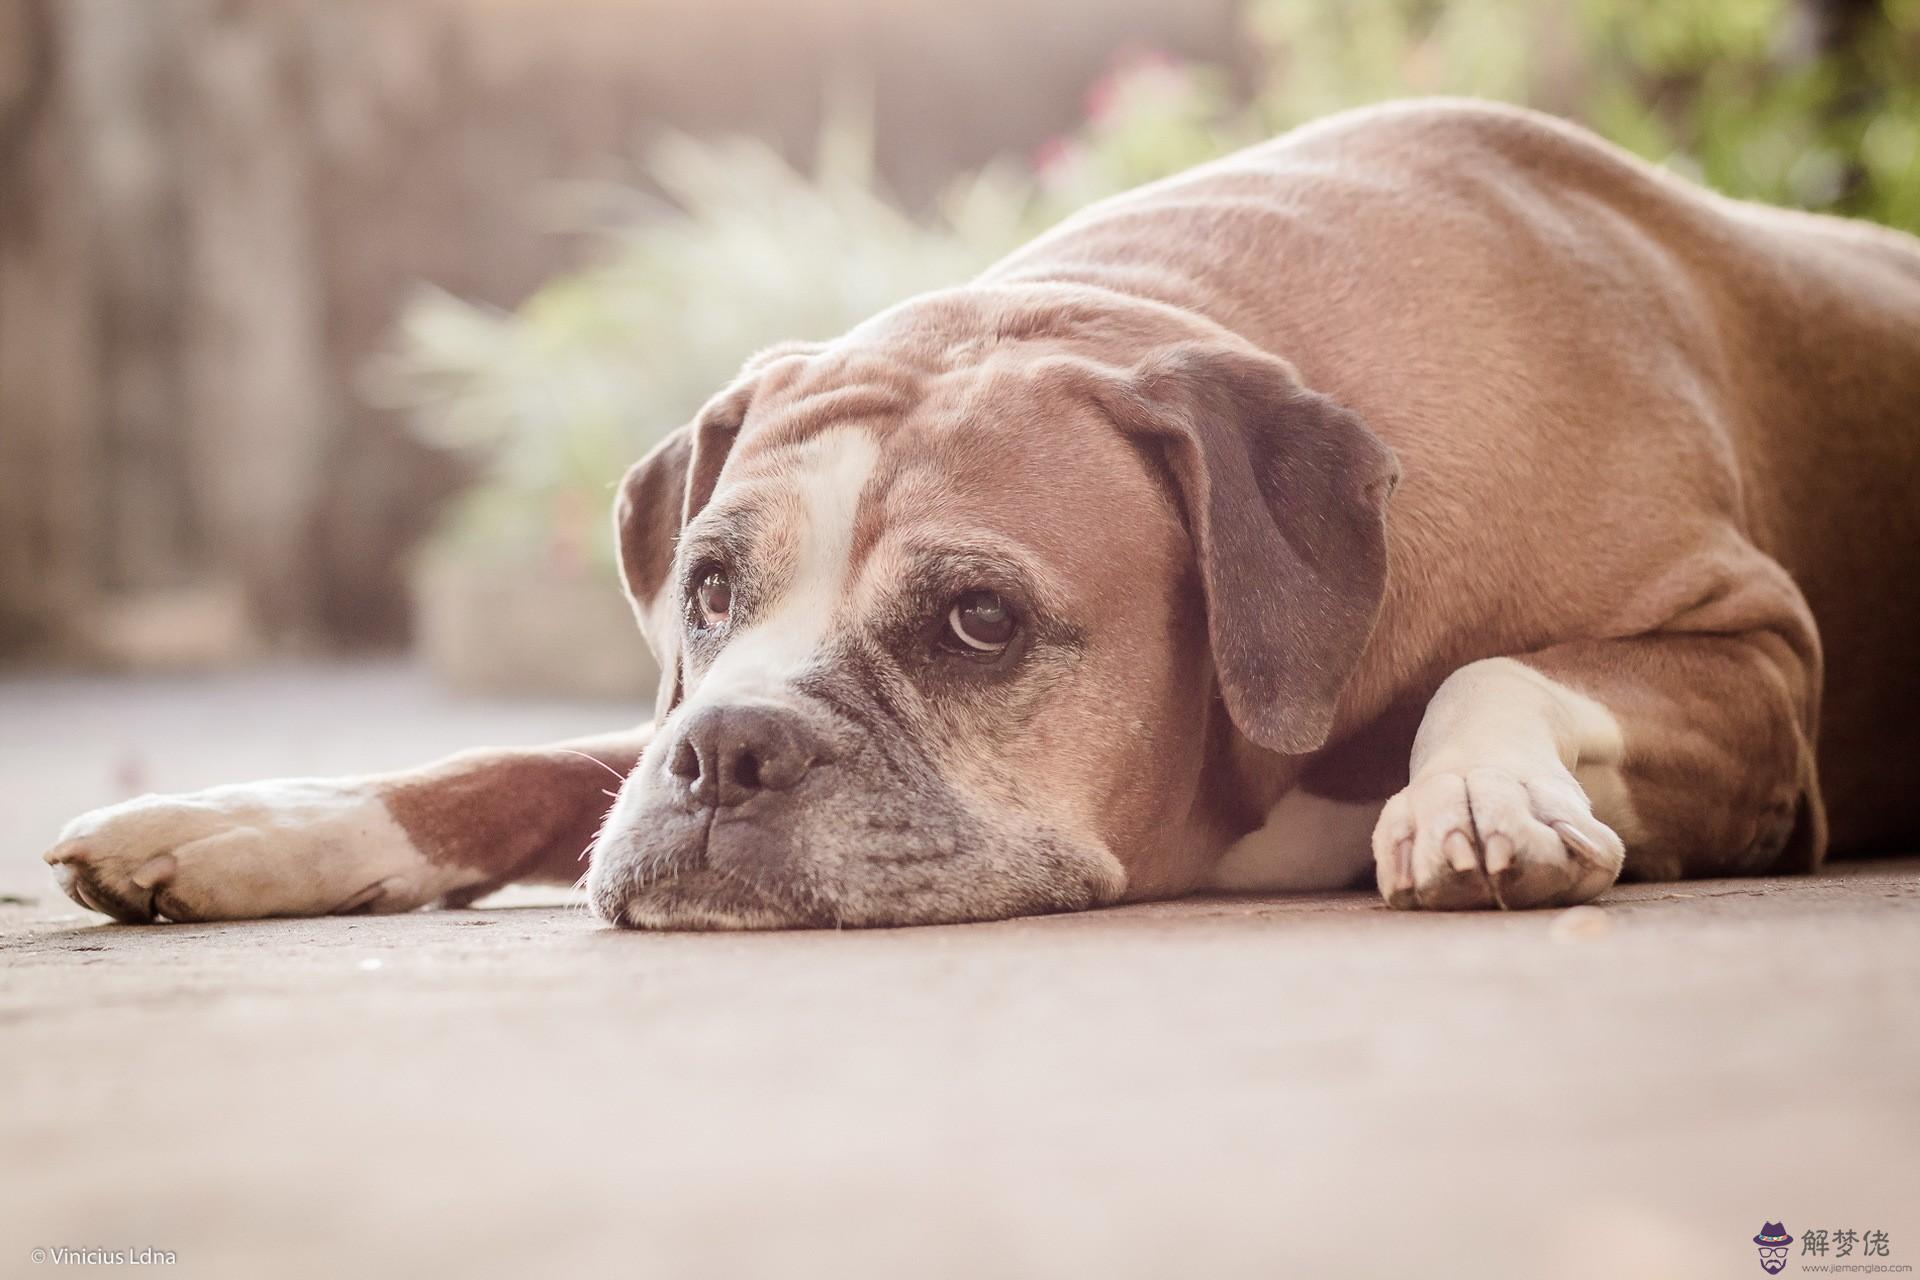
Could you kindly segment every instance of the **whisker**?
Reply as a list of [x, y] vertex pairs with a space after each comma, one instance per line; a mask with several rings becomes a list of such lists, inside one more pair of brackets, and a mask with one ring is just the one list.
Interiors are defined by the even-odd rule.
[[571, 754], [590, 761], [604, 769], [618, 780], [624, 783], [626, 777], [604, 761], [585, 752], [565, 747], [552, 748], [566, 754]]

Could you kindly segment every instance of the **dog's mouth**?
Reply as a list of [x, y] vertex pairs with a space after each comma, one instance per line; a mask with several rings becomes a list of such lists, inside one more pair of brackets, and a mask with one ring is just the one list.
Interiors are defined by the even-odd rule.
[[1039, 850], [1023, 875], [1003, 867], [981, 866], [951, 877], [899, 858], [874, 859], [866, 868], [885, 877], [853, 890], [827, 882], [815, 888], [783, 876], [758, 876], [743, 868], [696, 866], [644, 877], [615, 868], [590, 885], [594, 910], [604, 920], [623, 929], [663, 931], [759, 931], [813, 929], [855, 929], [956, 924], [1087, 909], [1120, 899], [1125, 878], [1111, 858], [1086, 858], [1045, 871], [1045, 850]]
[[840, 923], [830, 909], [821, 903], [803, 903], [793, 891], [756, 881], [741, 873], [710, 868], [687, 869], [609, 897], [598, 896], [595, 905], [602, 917], [622, 928], [670, 931], [719, 931], [830, 928]]

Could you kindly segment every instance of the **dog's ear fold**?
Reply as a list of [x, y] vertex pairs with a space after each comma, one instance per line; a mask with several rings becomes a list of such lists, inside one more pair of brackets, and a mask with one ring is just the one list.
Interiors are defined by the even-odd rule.
[[616, 548], [625, 590], [645, 638], [662, 672], [655, 706], [656, 722], [677, 707], [682, 693], [680, 600], [673, 574], [676, 545], [681, 529], [708, 504], [743, 421], [750, 391], [742, 381], [709, 403], [693, 422], [674, 431], [625, 473], [615, 505]]
[[1126, 430], [1160, 440], [1195, 543], [1214, 661], [1227, 711], [1246, 738], [1276, 753], [1305, 753], [1323, 745], [1331, 731], [1337, 701], [1372, 630], [1387, 586], [1385, 511], [1400, 472], [1394, 454], [1355, 414], [1302, 386], [1285, 362], [1252, 350], [1195, 342], [1155, 353], [1132, 371], [1115, 414]]

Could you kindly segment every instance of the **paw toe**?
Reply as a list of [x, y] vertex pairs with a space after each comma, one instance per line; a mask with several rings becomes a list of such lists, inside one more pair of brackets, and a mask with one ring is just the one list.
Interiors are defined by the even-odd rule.
[[83, 907], [127, 923], [149, 923], [155, 916], [153, 896], [148, 887], [133, 883], [119, 884], [88, 847], [78, 842], [68, 842], [47, 853], [44, 859], [50, 864], [56, 883], [68, 897]]
[[172, 853], [160, 853], [146, 860], [130, 877], [131, 883], [138, 888], [151, 891], [169, 883], [178, 872], [178, 863]]
[[1476, 861], [1471, 867], [1460, 869], [1452, 867], [1415, 887], [1416, 905], [1429, 910], [1482, 910], [1496, 904], [1489, 878]]
[[1528, 780], [1498, 769], [1475, 769], [1420, 778], [1387, 804], [1375, 834], [1374, 849], [1381, 890], [1390, 906], [1443, 910], [1561, 906], [1586, 901], [1613, 884], [1622, 866], [1625, 851], [1617, 835], [1593, 817], [1577, 787], [1567, 795], [1551, 776]]

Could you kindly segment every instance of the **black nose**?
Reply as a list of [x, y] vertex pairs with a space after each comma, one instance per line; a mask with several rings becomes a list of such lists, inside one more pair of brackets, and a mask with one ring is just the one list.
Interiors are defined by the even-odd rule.
[[765, 791], [789, 790], [825, 755], [821, 741], [795, 712], [772, 707], [749, 705], [721, 705], [702, 708], [690, 714], [681, 727], [668, 766], [672, 774], [688, 783], [693, 796], [702, 803], [724, 807], [737, 805]]

